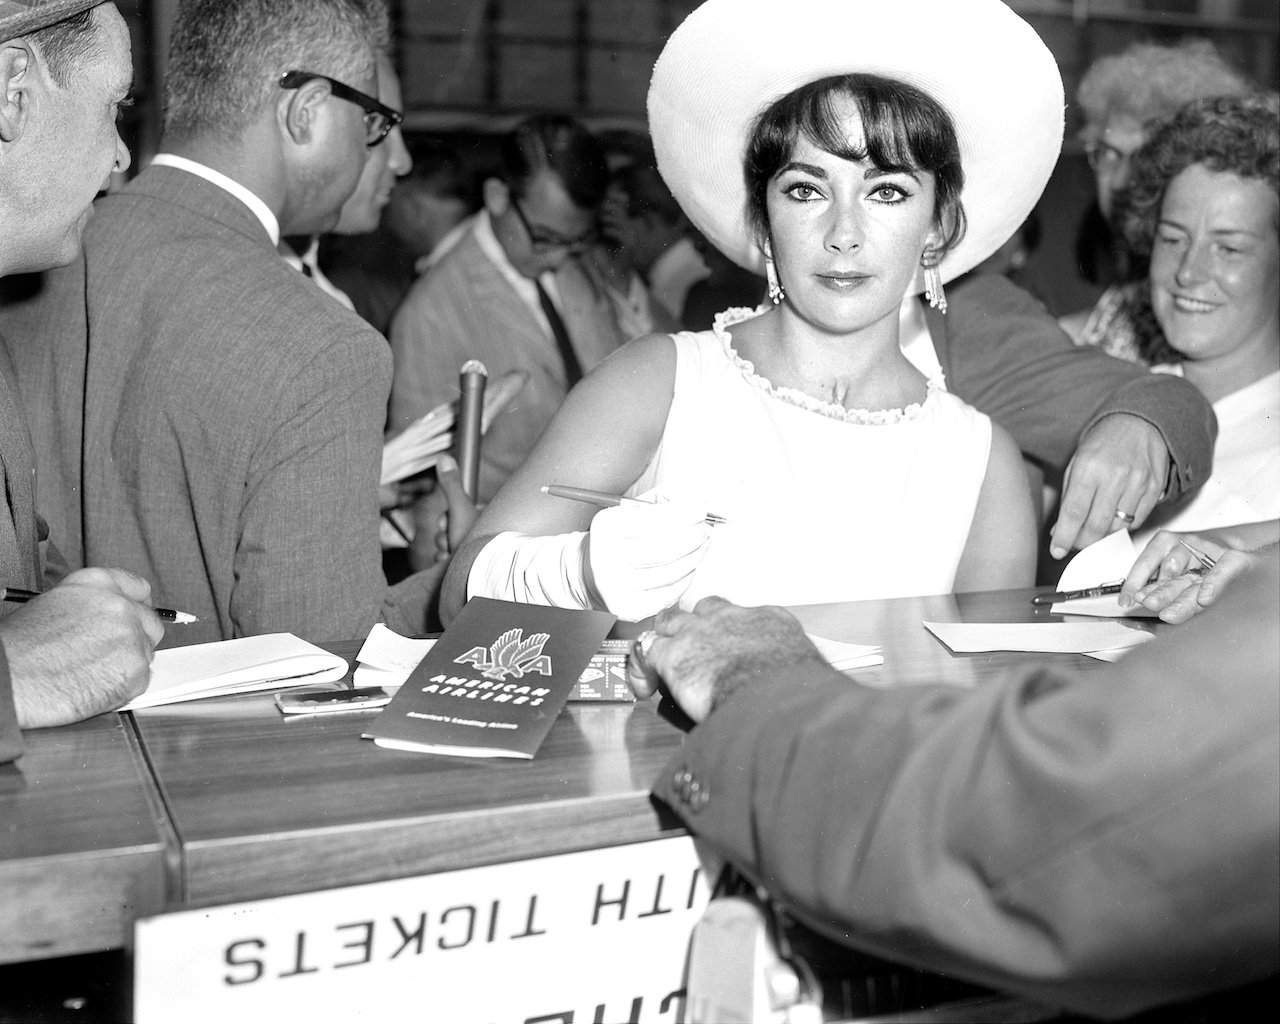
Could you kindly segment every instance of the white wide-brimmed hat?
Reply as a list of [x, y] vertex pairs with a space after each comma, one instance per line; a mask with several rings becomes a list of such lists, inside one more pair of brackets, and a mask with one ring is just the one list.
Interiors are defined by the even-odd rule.
[[[925, 91], [949, 112], [956, 127], [965, 181], [962, 197], [968, 228], [962, 241], [949, 252], [938, 268], [944, 281], [960, 275], [991, 255], [1024, 221], [1039, 198], [1057, 161], [1063, 139], [1064, 93], [1056, 61], [1034, 30], [999, 0], [706, 0], [672, 33], [655, 66], [648, 96], [649, 126], [661, 175], [692, 222], [716, 247], [743, 267], [763, 273], [763, 256], [748, 221], [743, 159], [751, 128], [761, 111], [794, 89], [821, 78], [858, 72], [893, 78]], [[923, 276], [917, 273], [915, 292], [923, 289]]]

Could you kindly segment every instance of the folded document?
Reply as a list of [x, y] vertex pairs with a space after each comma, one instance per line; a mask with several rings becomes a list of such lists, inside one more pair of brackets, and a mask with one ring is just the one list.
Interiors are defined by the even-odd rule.
[[157, 651], [152, 666], [150, 683], [146, 691], [120, 709], [127, 711], [205, 698], [324, 683], [341, 679], [349, 671], [346, 660], [289, 633], [274, 633]]

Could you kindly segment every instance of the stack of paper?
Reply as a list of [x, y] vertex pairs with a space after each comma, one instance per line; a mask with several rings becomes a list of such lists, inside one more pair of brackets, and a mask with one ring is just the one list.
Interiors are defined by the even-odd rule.
[[127, 711], [205, 698], [324, 683], [340, 679], [348, 672], [346, 660], [288, 633], [275, 633], [156, 651], [151, 671], [151, 679], [147, 690], [119, 710]]
[[1122, 653], [1132, 647], [1152, 639], [1152, 635], [1144, 630], [1116, 622], [976, 623], [930, 622], [924, 620], [923, 625], [955, 653], [976, 653], [998, 651], [1057, 653], [1081, 653], [1107, 660], [1114, 660]]
[[878, 666], [884, 663], [882, 648], [874, 645], [862, 645], [833, 640], [812, 634], [807, 634], [825, 660], [835, 668], [842, 671]]

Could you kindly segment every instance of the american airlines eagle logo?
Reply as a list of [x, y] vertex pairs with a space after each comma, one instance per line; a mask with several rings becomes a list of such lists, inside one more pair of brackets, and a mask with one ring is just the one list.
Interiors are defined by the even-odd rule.
[[545, 676], [552, 675], [551, 657], [541, 653], [550, 635], [542, 632], [533, 634], [524, 639], [521, 627], [505, 631], [490, 647], [476, 646], [454, 659], [455, 664], [470, 664], [486, 678], [500, 681], [510, 676], [517, 679], [535, 673]]

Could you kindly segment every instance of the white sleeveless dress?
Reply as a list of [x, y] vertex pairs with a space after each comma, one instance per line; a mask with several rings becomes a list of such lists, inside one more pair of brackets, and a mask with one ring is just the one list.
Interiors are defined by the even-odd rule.
[[657, 493], [699, 501], [728, 522], [714, 527], [708, 551], [680, 605], [688, 607], [712, 593], [746, 605], [773, 604], [791, 605], [951, 592], [985, 476], [991, 441], [991, 420], [946, 391], [940, 372], [929, 380], [925, 402], [901, 410], [851, 411], [769, 383], [733, 350], [730, 329], [757, 312], [735, 308], [719, 315], [711, 331], [673, 335], [677, 358], [673, 400], [658, 451], [628, 494]]

